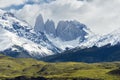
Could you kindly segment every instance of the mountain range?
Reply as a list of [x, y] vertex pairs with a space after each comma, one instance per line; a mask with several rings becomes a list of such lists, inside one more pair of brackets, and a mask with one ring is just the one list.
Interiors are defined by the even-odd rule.
[[[106, 35], [101, 36], [94, 33], [84, 24], [74, 20], [59, 21], [57, 25], [54, 24], [56, 23], [52, 20], [50, 20], [48, 19], [45, 23], [42, 15], [38, 15], [38, 16], [36, 19], [35, 25], [34, 28], [30, 28], [32, 27], [27, 23], [23, 21], [18, 19], [13, 13], [7, 12], [3, 10], [0, 10], [0, 46], [1, 44], [0, 51], [1, 53], [7, 55], [14, 57], [27, 57], [39, 59], [48, 56], [53, 55], [52, 58], [53, 61], [64, 61], [64, 56], [60, 57], [54, 57], [55, 54], [55, 56], [64, 55], [69, 55], [69, 53], [72, 53], [72, 56], [68, 58], [68, 59], [75, 55], [77, 56], [76, 53], [79, 54], [78, 61], [83, 61], [79, 59], [81, 55], [80, 53], [83, 51], [85, 51], [81, 54], [84, 56], [83, 54], [88, 55], [92, 52], [95, 56], [99, 50], [102, 51], [100, 55], [101, 55], [104, 56], [104, 54], [102, 55], [103, 51], [104, 50], [108, 50], [105, 52], [109, 51], [108, 47], [110, 47], [111, 51], [116, 46], [120, 47], [119, 46], [120, 38], [120, 29], [117, 30], [110, 33]], [[113, 53], [117, 50], [113, 50], [112, 55]], [[50, 58], [49, 57], [46, 61], [50, 60]], [[69, 59], [72, 61], [76, 61], [77, 60], [73, 60]], [[65, 56], [65, 60], [67, 61], [67, 59]], [[119, 48], [117, 48], [118, 50], [117, 49], [118, 53]], [[93, 60], [89, 61], [92, 62], [92, 61]], [[100, 60], [97, 61], [100, 62]], [[118, 55], [120, 54], [115, 54]], [[84, 58], [86, 57], [81, 57]], [[85, 58], [88, 59], [90, 58]], [[63, 60], [58, 60], [61, 59]]]

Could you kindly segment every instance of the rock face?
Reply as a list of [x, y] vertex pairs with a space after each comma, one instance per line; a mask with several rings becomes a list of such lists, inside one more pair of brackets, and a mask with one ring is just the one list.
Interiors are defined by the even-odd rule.
[[82, 29], [86, 28], [86, 26], [76, 21], [60, 21], [58, 24], [56, 31], [57, 32], [57, 36], [64, 41], [68, 41], [73, 40], [79, 37], [80, 37], [81, 40], [84, 40], [86, 34], [87, 36], [87, 33]]
[[87, 32], [83, 30], [88, 28], [83, 24], [79, 23], [81, 22], [75, 21], [61, 21], [57, 24], [57, 28], [55, 30], [55, 23], [51, 20], [47, 20], [45, 24], [44, 23], [43, 19], [41, 15], [39, 15], [36, 20], [35, 26], [34, 29], [36, 32], [44, 32], [42, 33], [46, 32], [44, 33], [51, 35], [49, 36], [57, 37], [64, 41], [69, 41], [77, 39], [79, 36], [80, 40], [80, 41], [84, 41], [85, 37], [87, 34]]
[[54, 23], [52, 20], [47, 20], [47, 23], [46, 21], [44, 28], [45, 26], [45, 32], [50, 35], [54, 37], [56, 36], [55, 24]]
[[[36, 21], [37, 25], [36, 24], [35, 31], [31, 28], [30, 27], [28, 24], [22, 21], [21, 21], [12, 15], [12, 13], [7, 13], [3, 11], [0, 11], [0, 31], [1, 29], [0, 34], [0, 52], [1, 52], [6, 55], [8, 55], [14, 57], [27, 57], [38, 58], [43, 57], [49, 55], [51, 55], [55, 53], [57, 53], [60, 51], [56, 52], [55, 46], [58, 50], [58, 47], [57, 47], [50, 42], [45, 34], [42, 32], [41, 27], [39, 24], [42, 25], [42, 28], [44, 28], [43, 20], [41, 15], [38, 16], [38, 21]], [[7, 54], [3, 52], [8, 52], [8, 54]], [[39, 22], [40, 19], [41, 22]]]
[[44, 23], [42, 15], [39, 15], [36, 20], [34, 30], [37, 32], [43, 32], [44, 30]]

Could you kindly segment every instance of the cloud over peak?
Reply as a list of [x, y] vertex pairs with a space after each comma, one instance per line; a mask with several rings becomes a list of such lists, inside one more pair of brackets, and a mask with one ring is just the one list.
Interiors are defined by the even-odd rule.
[[[34, 26], [35, 21], [36, 17], [40, 14], [42, 14], [45, 20], [45, 22], [48, 18], [54, 20], [56, 23], [61, 20], [72, 20], [74, 19], [79, 21], [85, 24], [95, 32], [95, 33], [104, 34], [108, 33], [120, 27], [120, 8], [119, 10], [120, 4], [120, 0], [11, 0], [0, 0], [0, 8], [7, 7], [11, 5], [19, 5], [24, 4], [24, 6], [18, 10], [11, 9], [12, 13], [13, 12], [20, 18], [27, 21], [30, 25]], [[6, 4], [3, 3], [6, 2]]]
[[14, 5], [20, 5], [25, 3], [27, 1], [23, 0], [0, 0], [0, 8], [4, 8]]

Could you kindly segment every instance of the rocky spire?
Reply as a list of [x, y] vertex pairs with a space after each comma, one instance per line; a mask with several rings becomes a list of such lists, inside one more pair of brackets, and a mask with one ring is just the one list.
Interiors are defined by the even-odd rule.
[[42, 15], [41, 14], [39, 15], [38, 16], [36, 19], [34, 30], [37, 32], [44, 32], [44, 23]]
[[45, 31], [46, 33], [55, 37], [56, 34], [55, 25], [53, 21], [48, 19], [45, 24]]

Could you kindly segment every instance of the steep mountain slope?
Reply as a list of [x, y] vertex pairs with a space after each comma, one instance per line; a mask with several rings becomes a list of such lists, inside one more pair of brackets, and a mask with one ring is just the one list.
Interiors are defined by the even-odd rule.
[[60, 21], [58, 24], [56, 31], [58, 33], [56, 33], [59, 38], [64, 41], [70, 41], [75, 39], [79, 37], [80, 37], [81, 42], [84, 41], [85, 37], [88, 33], [87, 33], [83, 30], [88, 28], [83, 24], [79, 23], [81, 22], [73, 21]]
[[[1, 46], [0, 46], [0, 50], [3, 53], [7, 51], [8, 53], [10, 53], [9, 55], [14, 57], [27, 57], [28, 56], [28, 57], [40, 57], [41, 56], [49, 55], [54, 53], [46, 48], [40, 45], [38, 45], [34, 43], [32, 41], [25, 39], [25, 38], [19, 37], [18, 36], [8, 31], [1, 28], [1, 30], [2, 32], [0, 32], [1, 33], [0, 36], [2, 37], [0, 38], [0, 44]], [[20, 56], [20, 54], [17, 55], [17, 53], [21, 52], [23, 54]], [[16, 53], [14, 53], [14, 55], [12, 54], [12, 52], [16, 52]], [[23, 48], [24, 52], [22, 51]], [[19, 47], [21, 47], [20, 49]], [[40, 48], [42, 48], [40, 49]], [[15, 55], [16, 54], [16, 56]], [[28, 55], [26, 56], [26, 55]], [[25, 51], [26, 51], [26, 52]]]
[[83, 42], [79, 45], [79, 47], [72, 49], [67, 51], [62, 54], [50, 56], [43, 58], [43, 60], [48, 61], [55, 62], [59, 61], [58, 62], [74, 61], [87, 62], [93, 63], [94, 62], [105, 62], [116, 61], [120, 61], [120, 29], [116, 30], [112, 32], [109, 34], [102, 36], [92, 36], [88, 38]]
[[[74, 48], [78, 46], [81, 42], [83, 42], [89, 37], [92, 35], [94, 35], [85, 25], [76, 21], [60, 21], [58, 24], [57, 28], [55, 28], [55, 23], [51, 20], [47, 20], [44, 24], [44, 21], [42, 17], [42, 15], [39, 15], [36, 20], [36, 23], [34, 29], [33, 29], [26, 23], [17, 19], [14, 15], [14, 14], [1, 10], [0, 11], [0, 25], [1, 29], [6, 33], [2, 33], [1, 31], [1, 37], [2, 35], [2, 34], [6, 34], [10, 36], [8, 37], [5, 36], [4, 44], [8, 44], [8, 46], [6, 45], [4, 45], [4, 48], [1, 48], [1, 52], [7, 52], [6, 56], [7, 55], [9, 55], [15, 57], [33, 57], [37, 58], [46, 56], [51, 55], [62, 52], [63, 51], [70, 48]], [[0, 43], [3, 45], [3, 42]], [[26, 55], [23, 54], [27, 53], [26, 54]], [[1, 40], [3, 39], [2, 37]]]
[[[96, 35], [93, 33], [91, 31], [87, 26], [79, 22], [74, 20], [72, 21], [60, 21], [56, 27], [54, 21], [50, 20], [47, 20], [44, 24], [44, 21], [42, 17], [42, 15], [39, 15], [36, 20], [36, 23], [34, 29], [33, 29], [26, 23], [17, 19], [14, 15], [14, 14], [1, 10], [0, 11], [0, 26], [1, 30], [0, 39], [1, 42], [0, 43], [2, 46], [0, 47], [0, 51], [5, 54], [15, 57], [28, 57], [39, 58], [47, 56], [52, 55], [63, 52], [66, 50], [69, 52], [69, 50], [74, 53], [74, 48], [78, 47], [81, 48], [76, 50], [93, 49], [94, 52], [94, 45], [95, 46], [101, 49], [105, 46], [108, 45], [111, 47], [113, 47], [119, 44], [120, 40], [120, 30], [115, 31], [107, 35], [102, 36]], [[92, 53], [97, 53], [95, 52]], [[6, 53], [7, 51], [7, 54]]]
[[41, 59], [41, 60], [51, 62], [70, 62], [68, 61], [77, 62], [85, 62], [90, 63], [103, 62], [107, 62], [120, 61], [120, 45], [110, 46], [111, 45], [107, 45], [99, 48], [98, 47], [94, 47], [83, 49], [77, 48], [69, 50], [61, 54], [49, 56]]
[[[88, 28], [87, 27], [87, 26], [79, 22], [75, 21], [61, 21], [59, 22], [61, 25], [58, 24], [58, 26], [56, 30], [57, 37], [54, 38], [48, 35], [47, 34], [48, 39], [55, 45], [60, 47], [59, 48], [63, 49], [63, 50], [67, 49], [71, 49], [77, 47], [82, 43], [90, 38], [94, 36], [94, 37], [97, 36], [96, 37], [99, 35], [96, 35]], [[65, 26], [64, 24], [65, 22]]]
[[44, 22], [42, 16], [43, 15], [38, 15], [38, 17], [37, 17], [34, 29], [36, 32], [44, 32]]
[[100, 36], [94, 36], [88, 39], [82, 43], [81, 42], [80, 47], [87, 47], [85, 46], [89, 47], [87, 48], [95, 46], [100, 47], [110, 44], [110, 46], [112, 46], [116, 45], [120, 43], [120, 29], [118, 29], [106, 35]]
[[118, 30], [116, 34], [116, 31], [107, 35], [102, 36], [96, 35], [95, 34], [91, 32], [89, 28], [87, 28], [87, 26], [79, 22], [74, 20], [72, 21], [60, 21], [57, 25], [56, 27], [54, 21], [50, 20], [48, 20], [44, 23], [43, 19], [41, 15], [39, 15], [36, 20], [36, 22], [35, 27], [38, 28], [38, 29], [35, 29], [35, 31], [39, 32], [41, 28], [41, 32], [45, 33], [46, 36], [47, 34], [47, 38], [56, 46], [63, 50], [68, 49], [74, 48], [80, 46], [78, 47], [85, 48], [89, 48], [95, 46], [100, 47], [104, 46], [108, 44], [114, 45], [118, 43], [119, 43], [120, 39], [119, 41], [119, 35], [116, 35], [120, 33], [119, 32]]
[[53, 37], [56, 37], [56, 35], [55, 25], [54, 21], [50, 20], [47, 20], [44, 26], [45, 28], [45, 33], [48, 34]]
[[36, 32], [40, 32], [39, 31], [44, 33], [46, 34], [48, 39], [56, 46], [63, 50], [65, 50], [67, 48], [74, 48], [78, 46], [83, 42], [90, 37], [94, 35], [95, 37], [96, 35], [88, 28], [87, 27], [87, 26], [79, 22], [74, 20], [72, 21], [60, 21], [57, 25], [56, 27], [54, 21], [48, 19], [44, 24], [43, 17], [40, 15], [39, 15], [36, 20], [35, 27], [36, 28], [34, 28]]
[[[11, 49], [11, 47], [15, 45], [16, 46], [18, 46], [26, 50], [26, 53], [27, 51], [29, 55], [33, 57], [41, 57], [54, 54], [59, 52], [60, 50], [50, 42], [47, 38], [44, 33], [40, 32], [34, 32], [34, 30], [28, 27], [30, 26], [26, 23], [19, 20], [15, 17], [14, 16], [12, 13], [6, 12], [2, 10], [0, 10], [0, 22], [1, 34], [0, 34], [2, 37], [0, 38], [1, 40], [1, 44], [2, 46], [1, 51], [3, 51], [9, 48], [10, 51]], [[4, 45], [5, 43], [7, 45]], [[3, 47], [4, 46], [4, 49]]]

